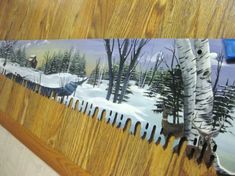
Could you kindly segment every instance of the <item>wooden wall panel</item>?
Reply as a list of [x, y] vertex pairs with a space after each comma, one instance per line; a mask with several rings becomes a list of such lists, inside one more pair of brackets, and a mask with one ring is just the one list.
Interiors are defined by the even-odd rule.
[[82, 38], [112, 38], [117, 37], [121, 38], [128, 37], [159, 37], [163, 38], [187, 37], [208, 37], [212, 38], [235, 37], [235, 0], [128, 0], [49, 0], [0, 0], [0, 39], [59, 39]]
[[[124, 175], [128, 176], [157, 175], [178, 175], [190, 175], [193, 173], [196, 175], [216, 175], [215, 169], [212, 167], [207, 168], [205, 163], [198, 164], [195, 157], [190, 160], [186, 157], [185, 152], [187, 143], [185, 141], [181, 146], [179, 154], [173, 152], [172, 148], [175, 141], [173, 136], [166, 140], [165, 148], [161, 145], [146, 141], [140, 137], [140, 124], [136, 125], [135, 135], [130, 134], [130, 121], [126, 124], [126, 128], [121, 129], [106, 122], [104, 112], [101, 120], [97, 120], [98, 111], [91, 117], [77, 110], [59, 103], [55, 100], [44, 97], [19, 85], [8, 79], [0, 77], [0, 81], [3, 87], [2, 90], [8, 90], [7, 96], [1, 96], [0, 107], [7, 107], [11, 105], [11, 111], [19, 111], [18, 105], [23, 103], [21, 119], [14, 117], [9, 117], [29, 131], [44, 143], [51, 149], [62, 154], [68, 159], [93, 175], [99, 176], [108, 175]], [[17, 93], [13, 88], [18, 86], [22, 87], [25, 96], [18, 97], [17, 104], [11, 102], [16, 97]], [[10, 109], [6, 108], [1, 108], [1, 112], [5, 114], [12, 114], [12, 116], [18, 113], [8, 112]], [[14, 87], [11, 89], [6, 89], [9, 87]], [[80, 101], [75, 104], [79, 105]], [[45, 155], [41, 153], [40, 155]]]

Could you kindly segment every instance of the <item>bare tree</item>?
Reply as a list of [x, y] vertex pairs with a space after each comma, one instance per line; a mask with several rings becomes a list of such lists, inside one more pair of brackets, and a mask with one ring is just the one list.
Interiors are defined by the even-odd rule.
[[144, 84], [145, 78], [146, 80], [148, 70], [150, 63], [151, 60], [150, 59], [147, 63], [147, 59], [146, 57], [145, 59], [143, 54], [139, 59], [139, 60], [143, 60], [141, 59], [144, 58], [144, 60], [141, 64], [137, 65], [139, 66], [139, 74], [138, 87], [141, 88], [142, 88], [142, 87]]
[[72, 47], [69, 51], [69, 61], [67, 71], [68, 74], [72, 63], [72, 56], [74, 53], [74, 48]]
[[118, 49], [119, 57], [120, 57], [119, 61], [119, 65], [118, 72], [116, 78], [115, 89], [113, 102], [116, 103], [118, 101], [119, 97], [119, 92], [120, 88], [121, 78], [123, 71], [125, 63], [128, 57], [132, 50], [132, 47], [137, 44], [135, 44], [137, 40], [130, 41], [132, 40], [128, 39], [125, 39], [121, 41], [119, 40], [121, 39], [117, 39]]
[[155, 62], [153, 70], [150, 81], [149, 81], [148, 85], [150, 86], [152, 83], [154, 79], [156, 73], [159, 67], [163, 61], [163, 57], [164, 57], [162, 52], [158, 52], [160, 53], [157, 53]]
[[144, 87], [146, 84], [145, 85], [147, 77], [149, 77], [149, 76], [151, 69], [149, 70], [151, 63], [151, 58], [149, 58], [149, 61], [148, 61], [146, 66], [144, 66], [145, 68], [145, 70], [142, 76], [141, 83], [139, 86], [142, 88], [144, 88]]
[[222, 53], [222, 51], [216, 59], [217, 61], [217, 66], [216, 77], [213, 87], [213, 92], [215, 95], [216, 90], [220, 75], [222, 67], [222, 66], [224, 59], [224, 55]]
[[114, 49], [115, 41], [114, 39], [110, 40], [112, 39], [104, 39], [106, 52], [107, 53], [108, 65], [109, 78], [109, 82], [108, 89], [106, 97], [107, 100], [111, 100], [110, 99], [112, 93], [113, 85], [114, 78], [113, 67], [113, 55], [112, 57]]
[[48, 63], [50, 59], [51, 61], [52, 56], [48, 50], [47, 52], [45, 52], [44, 56], [43, 56], [45, 61], [44, 74], [47, 74], [49, 70], [49, 66]]
[[[133, 43], [133, 49], [132, 49], [130, 61], [127, 73], [126, 73], [124, 82], [122, 88], [119, 100], [119, 102], [120, 104], [123, 100], [130, 78], [133, 71], [137, 65], [139, 61], [138, 59], [140, 56], [141, 52], [143, 48], [150, 40], [149, 39], [145, 39], [137, 40], [139, 39], [134, 39], [132, 43]], [[130, 48], [132, 48], [131, 46]]]
[[93, 87], [94, 87], [99, 84], [99, 80], [100, 72], [101, 71], [100, 68], [100, 59], [101, 61], [100, 57], [96, 62], [96, 65], [89, 78], [88, 83], [89, 84], [93, 85]]

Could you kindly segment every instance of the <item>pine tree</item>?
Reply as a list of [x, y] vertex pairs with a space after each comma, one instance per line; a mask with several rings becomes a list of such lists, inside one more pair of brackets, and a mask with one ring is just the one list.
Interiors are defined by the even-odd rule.
[[21, 49], [16, 50], [15, 54], [15, 58], [16, 59], [12, 60], [12, 62], [16, 62], [21, 66], [25, 66], [26, 64], [26, 53], [25, 48]]
[[145, 93], [146, 96], [149, 97], [154, 97], [159, 93], [161, 92], [159, 91], [163, 89], [163, 73], [164, 75], [163, 71], [157, 71], [155, 74], [154, 79], [153, 77], [152, 83]]
[[58, 73], [58, 60], [55, 54], [52, 58], [51, 64], [50, 65], [49, 74], [53, 74]]
[[72, 52], [72, 50], [68, 50], [70, 51], [65, 51], [65, 53], [64, 53], [61, 65], [60, 72], [64, 72], [64, 73], [68, 71], [70, 63], [71, 56]]
[[179, 118], [181, 117], [180, 112], [182, 112], [183, 104], [183, 89], [182, 85], [183, 85], [181, 73], [181, 71], [179, 67], [177, 67], [172, 70], [169, 70], [162, 75], [160, 75], [161, 80], [157, 80], [156, 85], [152, 84], [151, 88], [153, 92], [153, 94], [149, 93], [151, 97], [155, 95], [154, 94], [158, 93], [162, 96], [157, 100], [155, 106], [157, 107], [153, 111], [157, 113], [161, 113], [165, 110], [167, 111], [168, 115], [172, 115], [173, 117], [173, 123], [179, 122]]
[[74, 74], [80, 77], [84, 77], [86, 74], [86, 64], [85, 55], [84, 55], [81, 57], [79, 53], [80, 52], [76, 52], [72, 58], [71, 65], [69, 69], [69, 72], [72, 74]]
[[223, 133], [228, 131], [228, 127], [229, 127], [233, 126], [232, 122], [235, 118], [233, 115], [235, 106], [235, 86], [228, 85], [228, 80], [225, 86], [219, 86], [214, 94], [213, 113], [213, 129], [217, 129], [220, 124], [219, 122], [221, 121], [225, 122], [220, 130], [220, 132], [222, 132]]
[[15, 54], [14, 49], [17, 42], [17, 41], [12, 40], [14, 41], [4, 40], [6, 41], [2, 41], [1, 44], [0, 48], [2, 49], [0, 49], [1, 53], [1, 57], [5, 59], [4, 64], [3, 62], [3, 66], [5, 66], [7, 62], [7, 60], [14, 61], [15, 59]]

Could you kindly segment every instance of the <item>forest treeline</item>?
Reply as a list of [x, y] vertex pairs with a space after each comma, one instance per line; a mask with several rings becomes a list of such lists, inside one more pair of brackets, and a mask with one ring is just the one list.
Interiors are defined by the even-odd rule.
[[70, 73], [78, 76], [79, 77], [85, 77], [86, 75], [86, 62], [85, 55], [81, 55], [78, 51], [71, 49], [69, 50], [62, 51], [51, 53], [49, 51], [45, 52], [44, 57], [43, 63], [42, 64], [38, 69], [43, 71], [46, 74], [65, 73]]

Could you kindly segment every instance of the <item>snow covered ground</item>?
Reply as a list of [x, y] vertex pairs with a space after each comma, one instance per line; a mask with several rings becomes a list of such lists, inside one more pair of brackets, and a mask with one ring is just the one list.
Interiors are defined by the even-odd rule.
[[66, 84], [72, 81], [78, 81], [78, 77], [76, 75], [72, 75], [68, 73], [61, 73], [48, 75], [42, 74], [44, 73], [40, 71], [35, 69], [24, 67], [20, 67], [19, 64], [15, 63], [12, 63], [8, 62], [4, 68], [3, 65], [4, 59], [0, 58], [0, 71], [1, 73], [3, 69], [5, 69], [7, 73], [16, 73], [23, 77], [24, 77], [24, 79], [34, 82], [46, 87], [53, 88], [57, 88], [62, 87]]
[[[147, 91], [144, 89], [138, 88], [132, 81], [130, 88], [133, 94], [128, 94], [129, 98], [127, 103], [117, 104], [112, 102], [105, 99], [106, 95], [106, 89], [109, 81], [103, 80], [99, 87], [93, 87], [92, 85], [85, 83], [81, 86], [78, 86], [74, 96], [78, 98], [79, 99], [85, 100], [103, 108], [113, 110], [120, 113], [129, 116], [127, 117], [135, 118], [140, 121], [146, 121], [157, 124], [161, 125], [160, 120], [161, 122], [161, 116], [157, 114], [153, 113], [152, 109], [154, 109], [154, 103], [156, 102], [156, 98], [149, 98], [143, 95]], [[111, 99], [112, 101], [112, 96]]]
[[[72, 95], [82, 100], [86, 101], [94, 104], [105, 109], [113, 110], [113, 111], [121, 113], [128, 116], [130, 118], [134, 118], [140, 121], [147, 121], [154, 124], [161, 125], [161, 115], [159, 114], [153, 113], [152, 109], [154, 109], [154, 105], [156, 101], [156, 98], [149, 98], [144, 95], [147, 89], [138, 88], [132, 81], [130, 89], [133, 93], [129, 95], [128, 103], [117, 104], [112, 102], [105, 99], [106, 95], [106, 90], [108, 83], [108, 81], [103, 80], [101, 85], [95, 87], [85, 82], [82, 86], [78, 86], [76, 92]], [[3, 65], [4, 59], [0, 58], [0, 72], [5, 69], [7, 73], [16, 73], [23, 77], [27, 80], [34, 82], [46, 87], [55, 88], [63, 87], [66, 84], [72, 81], [76, 81], [82, 79], [75, 76], [77, 75], [72, 75], [68, 73], [62, 73], [47, 75], [40, 71], [35, 69], [24, 67], [20, 67], [19, 64], [7, 62], [6, 66], [4, 68]]]

